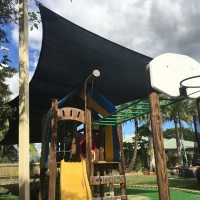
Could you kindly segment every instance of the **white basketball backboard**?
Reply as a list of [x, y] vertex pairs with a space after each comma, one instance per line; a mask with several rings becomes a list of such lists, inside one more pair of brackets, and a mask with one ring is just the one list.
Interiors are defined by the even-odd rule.
[[[148, 64], [150, 72], [151, 86], [156, 90], [162, 93], [172, 97], [179, 97], [180, 95], [179, 89], [180, 87], [180, 82], [184, 79], [194, 76], [196, 76], [200, 75], [200, 63], [199, 63], [193, 59], [187, 56], [183, 55], [168, 53], [167, 54], [163, 54], [159, 56], [154, 59]], [[196, 98], [200, 97], [200, 92], [197, 92], [200, 88], [187, 88], [187, 93], [189, 98]], [[183, 82], [183, 85], [188, 86], [200, 86], [200, 78], [195, 78]]]

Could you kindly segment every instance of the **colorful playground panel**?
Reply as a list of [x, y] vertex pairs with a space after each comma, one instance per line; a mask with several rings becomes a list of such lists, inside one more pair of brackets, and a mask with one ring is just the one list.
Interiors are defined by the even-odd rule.
[[[95, 120], [97, 120], [101, 117], [97, 114], [99, 114], [103, 117], [104, 117], [116, 111], [116, 109], [114, 105], [112, 104], [106, 99], [97, 91], [94, 88], [90, 99], [92, 110], [93, 108], [92, 114], [93, 112], [93, 119]], [[105, 150], [106, 148], [105, 155], [105, 160], [108, 162], [117, 162], [118, 160], [118, 151], [119, 147], [118, 146], [118, 142], [117, 127], [115, 126], [105, 126]], [[83, 93], [79, 96], [83, 99], [84, 99]]]

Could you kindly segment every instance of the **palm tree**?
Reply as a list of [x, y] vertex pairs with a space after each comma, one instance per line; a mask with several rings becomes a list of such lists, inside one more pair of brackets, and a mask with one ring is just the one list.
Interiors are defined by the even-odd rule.
[[139, 139], [138, 130], [138, 122], [137, 118], [134, 119], [135, 127], [135, 140], [134, 149], [133, 156], [129, 165], [125, 172], [128, 173], [130, 173], [133, 169], [137, 155], [138, 143], [138, 137]]
[[148, 115], [147, 116], [147, 121], [146, 125], [148, 129], [148, 152], [147, 152], [149, 156], [150, 159], [149, 164], [149, 170], [152, 171], [155, 166], [155, 158], [154, 153], [153, 138], [151, 126], [151, 121]]
[[[163, 114], [164, 122], [174, 121], [172, 122], [174, 122], [176, 138], [177, 154], [178, 159], [177, 160], [178, 165], [183, 165], [183, 161], [181, 147], [181, 140], [180, 133], [178, 127], [178, 123], [183, 121], [188, 124], [191, 124], [193, 120], [193, 116], [196, 112], [196, 106], [195, 101], [186, 99], [181, 101], [180, 101], [163, 108]], [[181, 119], [180, 121], [178, 120]]]
[[[139, 139], [138, 123], [141, 122], [147, 122], [147, 124], [149, 123], [149, 126], [148, 124], [147, 127], [150, 131], [148, 132], [150, 132], [148, 136], [150, 140], [149, 144], [149, 148], [153, 149], [153, 142], [152, 135], [151, 131], [149, 127], [151, 127], [149, 121], [148, 116], [149, 115], [143, 115], [139, 117], [135, 117], [132, 121], [134, 120], [135, 130], [135, 136], [134, 141], [135, 141], [134, 145], [134, 149], [132, 158], [130, 163], [127, 169], [126, 168], [126, 173], [128, 173], [132, 171], [135, 164], [135, 162], [137, 155], [137, 151], [138, 147]], [[129, 103], [121, 105], [121, 106], [117, 108], [119, 109], [123, 108], [122, 107], [130, 105], [131, 106], [126, 109], [126, 113], [129, 112], [131, 113], [134, 110], [132, 109], [146, 107], [149, 105], [142, 105], [134, 104], [134, 101]], [[152, 155], [151, 153], [150, 166], [154, 165], [155, 167], [155, 163], [154, 154]]]

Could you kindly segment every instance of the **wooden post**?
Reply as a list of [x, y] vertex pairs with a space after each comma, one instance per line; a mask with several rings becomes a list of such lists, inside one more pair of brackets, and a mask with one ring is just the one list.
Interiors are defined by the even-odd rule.
[[[118, 125], [117, 129], [118, 137], [119, 145], [119, 149], [121, 156], [121, 160], [119, 162], [119, 173], [120, 175], [124, 175], [125, 177], [125, 162], [124, 157], [123, 144], [122, 129], [122, 125], [120, 125], [122, 124]], [[126, 183], [122, 183], [121, 182], [120, 187], [122, 198], [122, 200], [127, 200], [126, 189]]]
[[[104, 126], [99, 126], [99, 138], [100, 136], [99, 140], [100, 138], [99, 153], [99, 161], [104, 161], [105, 159], [105, 151], [104, 153], [105, 149], [105, 130]], [[102, 184], [100, 184], [100, 197], [104, 197], [104, 185]], [[100, 176], [104, 176], [104, 169], [102, 168], [100, 168]]]
[[45, 173], [46, 169], [42, 167], [40, 169], [40, 181], [39, 192], [39, 196], [38, 200], [44, 200], [45, 186]]
[[86, 137], [86, 157], [87, 169], [87, 173], [89, 179], [92, 174], [92, 152], [91, 154], [92, 146], [92, 141], [91, 124], [91, 115], [90, 98], [90, 88], [88, 85], [86, 88], [86, 92], [85, 96], [86, 94], [85, 109], [85, 121]]
[[24, 199], [29, 200], [30, 198], [30, 187], [29, 183], [30, 183], [29, 179], [30, 175], [29, 162], [29, 67], [28, 60], [29, 62], [28, 51], [28, 1], [22, 0], [20, 0], [19, 3], [19, 199], [26, 200]]
[[72, 124], [73, 122], [73, 127], [72, 134], [73, 138], [72, 139], [72, 162], [77, 162], [78, 157], [77, 152], [77, 121], [73, 121]]
[[39, 192], [39, 196], [38, 200], [42, 200], [44, 199], [44, 195], [45, 181], [45, 170], [46, 170], [43, 165], [44, 161], [45, 147], [45, 139], [46, 123], [46, 111], [43, 115], [42, 122], [42, 140], [41, 151], [40, 166], [40, 183]]
[[[88, 85], [86, 85], [85, 102], [85, 121], [86, 139], [86, 165], [88, 180], [92, 175], [92, 145], [92, 141], [91, 124], [91, 115], [90, 98], [90, 86]], [[93, 188], [94, 187], [90, 186], [92, 195], [93, 197]]]
[[[77, 149], [78, 145], [77, 140], [77, 121], [73, 121], [72, 124], [73, 122], [72, 129], [72, 148], [71, 146], [72, 154], [72, 162], [77, 162], [81, 159], [77, 158], [81, 156], [79, 155], [78, 154]], [[71, 107], [77, 107], [77, 97], [76, 99], [74, 95], [71, 99]]]
[[164, 146], [162, 128], [161, 116], [160, 115], [159, 97], [157, 92], [151, 88], [150, 81], [150, 75], [148, 66], [148, 64], [146, 68], [147, 72], [147, 87], [149, 95], [150, 111], [151, 121], [152, 133], [153, 137], [154, 151], [156, 167], [157, 178], [159, 193], [159, 199], [162, 200], [169, 200], [170, 198], [169, 186], [167, 173], [166, 160]]
[[105, 160], [104, 153], [105, 143], [104, 126], [99, 126], [99, 137], [100, 141], [99, 150], [99, 161], [104, 161]]
[[52, 101], [51, 119], [51, 138], [50, 153], [49, 170], [49, 195], [48, 199], [51, 200], [55, 200], [55, 196], [56, 182], [56, 173], [57, 169], [56, 158], [57, 134], [57, 117], [58, 101], [59, 100], [55, 99], [53, 100]]
[[[113, 192], [114, 194], [114, 187], [112, 183], [110, 183], [109, 186], [110, 192]], [[112, 169], [108, 169], [108, 175], [111, 176], [112, 176]]]
[[[100, 197], [104, 197], [104, 185], [102, 184], [100, 184]], [[100, 171], [100, 176], [104, 176], [104, 170], [101, 166]]]
[[[92, 139], [91, 122], [91, 112], [90, 97], [91, 87], [91, 83], [93, 83], [96, 78], [100, 76], [100, 72], [98, 70], [94, 70], [92, 74], [86, 79], [84, 86], [85, 104], [85, 124], [86, 142], [86, 163], [88, 180], [92, 175]], [[93, 197], [93, 188], [94, 187], [90, 186], [92, 195]]]

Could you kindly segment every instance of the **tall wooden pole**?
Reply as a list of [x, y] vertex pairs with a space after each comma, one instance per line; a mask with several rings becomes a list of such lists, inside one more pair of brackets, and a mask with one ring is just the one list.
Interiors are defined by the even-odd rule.
[[92, 174], [92, 152], [91, 154], [92, 148], [92, 141], [91, 124], [91, 115], [90, 98], [90, 86], [87, 85], [86, 88], [86, 92], [85, 96], [86, 94], [85, 109], [85, 121], [86, 137], [86, 156], [87, 172], [88, 177], [89, 179]]
[[[91, 114], [90, 97], [90, 85], [86, 84], [85, 103], [85, 123], [86, 141], [86, 165], [88, 180], [89, 180], [92, 175], [92, 142], [91, 122]], [[93, 198], [93, 186], [90, 186], [92, 196]]]
[[105, 153], [105, 127], [103, 126], [99, 126], [99, 144], [100, 142], [99, 149], [99, 161], [104, 161], [105, 159], [104, 155]]
[[81, 156], [77, 154], [77, 145], [78, 147], [77, 140], [77, 121], [73, 121], [72, 124], [73, 128], [72, 133], [72, 149], [71, 147], [72, 151], [72, 162], [78, 162], [78, 155], [79, 157]]
[[[124, 175], [125, 177], [125, 162], [124, 157], [123, 144], [122, 129], [122, 125], [120, 125], [122, 124], [118, 125], [117, 130], [119, 143], [120, 157], [121, 160], [119, 162], [119, 173], [120, 175]], [[121, 195], [122, 199], [121, 197], [122, 200], [127, 200], [126, 189], [126, 183], [121, 183], [120, 185]]]
[[148, 68], [148, 64], [146, 68], [147, 70], [147, 87], [149, 95], [150, 111], [151, 120], [152, 132], [153, 137], [154, 151], [156, 166], [157, 179], [159, 192], [159, 199], [162, 200], [170, 200], [170, 196], [168, 178], [167, 173], [166, 160], [164, 146], [162, 128], [161, 116], [160, 115], [159, 97], [157, 92], [151, 88], [150, 81], [149, 66]]
[[42, 146], [41, 151], [40, 166], [40, 182], [39, 191], [38, 200], [44, 200], [45, 186], [45, 170], [46, 170], [43, 165], [44, 161], [45, 147], [45, 139], [46, 123], [46, 119], [47, 115], [46, 111], [43, 115], [42, 122]]
[[[74, 120], [72, 123], [72, 147], [71, 146], [72, 153], [71, 151], [72, 155], [72, 162], [78, 162], [80, 161], [79, 157], [80, 159], [80, 150], [79, 152], [77, 151], [79, 148], [79, 146], [77, 134], [77, 121]], [[71, 107], [77, 107], [77, 98], [75, 98], [75, 95], [72, 99], [71, 97]]]
[[[99, 140], [100, 139], [99, 143], [100, 141], [99, 152], [99, 161], [105, 161], [105, 155], [104, 157], [105, 153], [105, 127], [103, 126], [99, 126], [99, 138], [100, 136]], [[104, 197], [104, 185], [102, 184], [100, 184], [100, 197]], [[104, 169], [102, 168], [100, 168], [100, 176], [104, 176]]]
[[55, 200], [56, 182], [56, 176], [57, 166], [56, 159], [57, 141], [57, 117], [58, 101], [59, 100], [56, 99], [52, 100], [51, 120], [51, 137], [50, 152], [49, 169], [49, 195], [48, 199], [51, 200]]
[[20, 0], [19, 3], [19, 199], [22, 200], [30, 200], [29, 171], [29, 65], [28, 60], [29, 62], [28, 53], [28, 1], [24, 0]]

